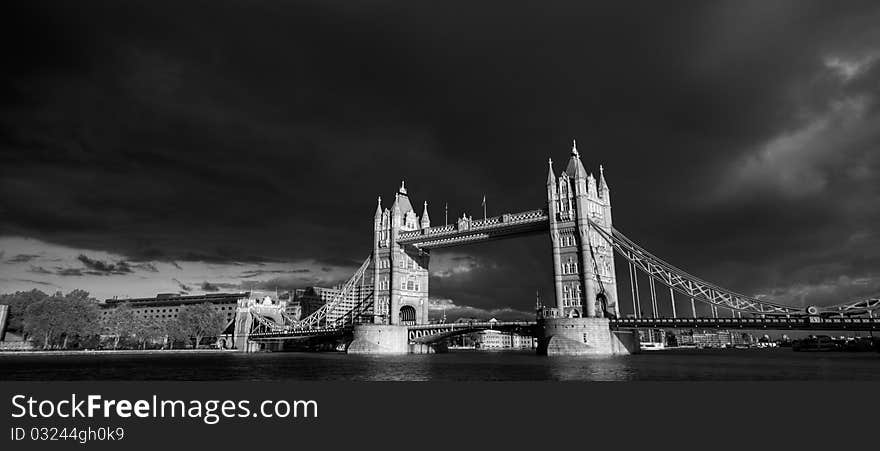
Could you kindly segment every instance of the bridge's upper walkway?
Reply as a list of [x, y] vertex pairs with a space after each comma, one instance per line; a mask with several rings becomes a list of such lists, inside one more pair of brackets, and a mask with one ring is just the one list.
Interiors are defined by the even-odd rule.
[[516, 234], [534, 233], [548, 231], [549, 217], [546, 209], [513, 213], [508, 213], [498, 216], [475, 220], [467, 218], [460, 218], [455, 223], [416, 230], [400, 232], [397, 242], [404, 245], [412, 245], [421, 249], [433, 249], [490, 240]]

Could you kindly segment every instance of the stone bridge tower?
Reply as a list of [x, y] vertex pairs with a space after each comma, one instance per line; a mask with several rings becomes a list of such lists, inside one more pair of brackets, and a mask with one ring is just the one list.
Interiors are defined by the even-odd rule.
[[374, 219], [374, 239], [372, 268], [374, 289], [374, 323], [387, 325], [424, 324], [428, 322], [428, 270], [430, 256], [428, 252], [399, 245], [397, 241], [399, 232], [424, 229], [430, 227], [430, 222], [425, 201], [422, 215], [418, 216], [413, 207], [403, 181], [390, 208], [382, 210], [382, 199], [379, 197]]
[[551, 160], [547, 180], [548, 212], [553, 255], [555, 292], [557, 303], [557, 314], [562, 317], [614, 317], [618, 316], [616, 282], [613, 249], [597, 232], [591, 230], [588, 218], [610, 233], [612, 225], [610, 191], [601, 165], [598, 183], [593, 174], [587, 174], [574, 142], [567, 168], [557, 177], [554, 173]]

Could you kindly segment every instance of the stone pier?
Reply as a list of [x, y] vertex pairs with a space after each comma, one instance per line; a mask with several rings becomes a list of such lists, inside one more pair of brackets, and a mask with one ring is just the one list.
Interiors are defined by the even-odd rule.
[[0, 305], [0, 342], [5, 340], [6, 327], [7, 327], [8, 312], [9, 308], [8, 305]]
[[352, 354], [407, 354], [411, 352], [408, 336], [408, 330], [407, 326], [395, 325], [365, 324], [355, 326], [353, 332], [353, 340], [347, 349], [347, 353]]
[[623, 355], [637, 353], [639, 349], [639, 341], [637, 331], [612, 331], [609, 327], [609, 320], [605, 318], [548, 318], [538, 322], [540, 332], [538, 344], [538, 354], [551, 356], [558, 355]]
[[253, 352], [255, 343], [249, 342], [249, 333], [253, 323], [253, 319], [248, 310], [247, 307], [239, 306], [236, 313], [235, 322], [232, 339], [233, 347], [238, 350], [244, 352]]

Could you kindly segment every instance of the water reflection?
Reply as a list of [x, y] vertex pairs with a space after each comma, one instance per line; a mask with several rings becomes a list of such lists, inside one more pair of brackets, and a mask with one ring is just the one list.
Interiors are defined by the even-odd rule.
[[388, 356], [351, 356], [339, 353], [266, 353], [250, 354], [230, 353], [184, 354], [0, 355], [0, 380], [338, 380], [361, 381], [616, 381], [639, 380], [880, 380], [880, 353], [796, 353], [789, 350], [719, 350], [715, 351], [665, 351], [613, 357], [541, 357], [528, 352], [457, 352], [445, 354]]

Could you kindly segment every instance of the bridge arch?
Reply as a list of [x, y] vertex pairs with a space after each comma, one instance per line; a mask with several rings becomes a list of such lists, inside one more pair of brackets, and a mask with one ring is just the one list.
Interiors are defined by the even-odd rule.
[[612, 317], [615, 315], [610, 315], [608, 307], [608, 301], [607, 297], [605, 293], [599, 293], [596, 297], [596, 308], [599, 313], [600, 311], [603, 317]]
[[405, 305], [400, 308], [399, 315], [400, 325], [412, 325], [416, 324], [416, 310], [413, 306]]

